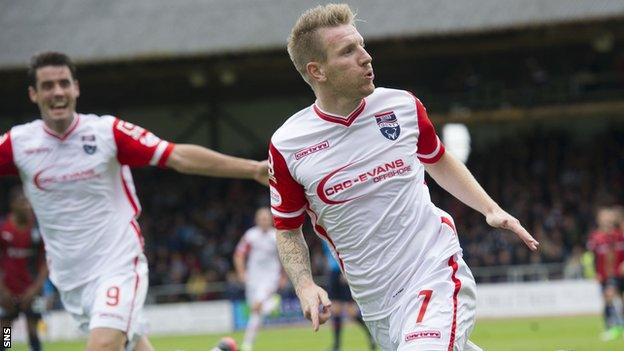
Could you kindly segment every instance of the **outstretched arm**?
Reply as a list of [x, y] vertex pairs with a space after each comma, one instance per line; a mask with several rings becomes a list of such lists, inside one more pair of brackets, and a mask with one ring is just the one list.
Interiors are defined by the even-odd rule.
[[300, 301], [302, 310], [306, 318], [312, 321], [314, 331], [318, 330], [320, 324], [324, 323], [329, 319], [331, 303], [326, 292], [320, 287], [314, 283], [311, 272], [309, 250], [302, 233], [301, 227], [294, 229], [277, 231], [277, 246], [281, 262], [292, 283], [296, 293]]
[[166, 162], [166, 166], [172, 168], [181, 173], [220, 177], [254, 179], [264, 185], [268, 185], [268, 165], [266, 161], [258, 161], [240, 158], [227, 155], [211, 150], [201, 146], [189, 144], [176, 144]]
[[539, 244], [526, 230], [517, 219], [502, 209], [485, 191], [479, 184], [464, 164], [448, 153], [444, 153], [440, 159], [435, 163], [431, 164], [425, 164], [425, 168], [430, 175], [442, 188], [467, 205], [483, 214], [486, 218], [487, 223], [493, 227], [509, 230], [513, 232], [524, 241], [525, 244], [532, 250], [536, 250]]

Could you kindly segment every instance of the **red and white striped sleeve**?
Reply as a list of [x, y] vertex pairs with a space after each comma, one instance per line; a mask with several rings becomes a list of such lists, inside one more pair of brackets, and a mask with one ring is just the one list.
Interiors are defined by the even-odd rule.
[[417, 145], [417, 157], [421, 162], [431, 164], [436, 163], [441, 158], [445, 151], [444, 146], [437, 134], [433, 125], [428, 116], [425, 108], [421, 101], [414, 96], [416, 107], [419, 133]]
[[13, 149], [11, 140], [10, 131], [0, 136], [0, 175], [17, 175], [18, 171], [15, 165], [13, 155]]
[[296, 181], [292, 176], [282, 155], [271, 142], [269, 146], [269, 179], [270, 187], [271, 207], [276, 229], [296, 229], [303, 225], [305, 217], [305, 207], [307, 203], [303, 186]]
[[166, 141], [162, 140], [147, 130], [143, 128], [116, 118], [113, 124], [113, 133], [115, 142], [117, 146], [117, 158], [120, 164], [136, 167], [151, 165], [164, 168], [169, 157], [175, 145]]

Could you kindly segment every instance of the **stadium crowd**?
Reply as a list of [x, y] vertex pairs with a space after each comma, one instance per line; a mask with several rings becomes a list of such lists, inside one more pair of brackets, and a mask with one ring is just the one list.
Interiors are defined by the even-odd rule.
[[[453, 215], [457, 223], [465, 259], [473, 268], [546, 263], [567, 263], [565, 271], [568, 277], [582, 277], [581, 256], [586, 249], [587, 235], [595, 227], [595, 211], [599, 206], [622, 204], [624, 197], [624, 129], [622, 125], [614, 125], [583, 139], [572, 137], [561, 129], [533, 127], [525, 132], [482, 146], [475, 146], [467, 163], [486, 190], [503, 206], [520, 219], [541, 244], [540, 250], [532, 253], [513, 235], [504, 235], [486, 226], [478, 213], [462, 205], [430, 182], [433, 201]], [[172, 284], [185, 285], [187, 299], [207, 299], [233, 296], [242, 297], [242, 286], [236, 279], [232, 262], [235, 246], [245, 230], [252, 226], [255, 209], [269, 204], [266, 189], [252, 182], [194, 177], [180, 178], [175, 172], [139, 169], [134, 171], [139, 196], [143, 205], [140, 222], [145, 240], [145, 249], [150, 265], [150, 282], [152, 287]], [[312, 253], [312, 263], [315, 275], [323, 275], [326, 269], [320, 241], [308, 225], [306, 233]], [[225, 282], [224, 288], [206, 292], [209, 283]], [[3, 179], [1, 189], [8, 189], [16, 180]], [[180, 298], [177, 293], [157, 299], [167, 301]], [[480, 277], [477, 273], [477, 281], [494, 281], [499, 278]], [[2, 200], [1, 214], [7, 213], [6, 200]], [[7, 196], [2, 190], [0, 196]]]

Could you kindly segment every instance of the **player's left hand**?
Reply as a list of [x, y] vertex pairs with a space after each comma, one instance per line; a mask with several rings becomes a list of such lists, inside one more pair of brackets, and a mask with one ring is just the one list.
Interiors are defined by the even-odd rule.
[[493, 227], [498, 228], [509, 230], [513, 232], [533, 251], [537, 250], [539, 243], [536, 239], [534, 239], [528, 231], [520, 224], [519, 220], [509, 214], [505, 211], [499, 208], [487, 214], [486, 215], [486, 220], [489, 225]]
[[260, 183], [268, 187], [269, 183], [268, 160], [265, 160], [263, 161], [258, 162], [257, 168], [254, 177], [254, 179]]
[[314, 331], [318, 331], [320, 325], [325, 323], [331, 316], [331, 303], [325, 290], [313, 283], [312, 283], [297, 292], [303, 313], [306, 319], [310, 320], [312, 322]]

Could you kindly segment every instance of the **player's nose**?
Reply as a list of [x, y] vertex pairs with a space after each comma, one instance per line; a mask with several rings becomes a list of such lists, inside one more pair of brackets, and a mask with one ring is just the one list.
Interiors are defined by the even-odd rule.
[[371, 63], [372, 61], [372, 57], [363, 47], [362, 49], [361, 60], [361, 64], [363, 65], [367, 65]]
[[52, 94], [56, 96], [63, 95], [64, 95], [64, 89], [62, 88], [60, 84], [54, 84], [52, 91]]

